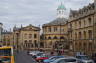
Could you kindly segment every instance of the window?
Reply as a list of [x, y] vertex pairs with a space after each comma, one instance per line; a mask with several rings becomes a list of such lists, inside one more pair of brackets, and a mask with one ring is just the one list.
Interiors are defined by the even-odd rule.
[[86, 39], [86, 31], [84, 31], [84, 39]]
[[79, 39], [81, 39], [81, 32], [79, 32]]
[[90, 26], [92, 23], [92, 19], [90, 18], [88, 18], [89, 24]]
[[37, 40], [34, 40], [35, 47], [38, 47]]
[[34, 38], [37, 38], [37, 34], [34, 34]]
[[54, 39], [58, 39], [55, 35]]
[[47, 39], [45, 36], [45, 41]]
[[54, 27], [54, 32], [58, 31], [57, 30], [57, 27]]
[[27, 34], [25, 32], [24, 36], [26, 40], [27, 37]]
[[86, 43], [85, 43], [83, 44], [84, 50], [85, 52], [87, 45]]
[[61, 11], [59, 11], [59, 14], [61, 14]]
[[29, 43], [32, 43], [32, 40], [29, 40]]
[[79, 21], [79, 25], [81, 28], [81, 21]]
[[89, 43], [89, 50], [92, 51], [92, 43]]
[[30, 44], [28, 42], [28, 48], [30, 48]]
[[51, 39], [51, 37], [48, 37], [48, 39]]
[[27, 43], [27, 40], [23, 41], [26, 43]]
[[60, 39], [64, 39], [63, 35], [62, 37], [61, 35]]
[[75, 39], [77, 39], [77, 33], [75, 33]]
[[29, 34], [29, 38], [32, 38], [32, 34]]
[[52, 41], [51, 40], [50, 45], [52, 45]]
[[84, 27], [86, 25], [86, 21], [84, 19]]
[[51, 32], [51, 27], [47, 28], [49, 29], [49, 32]]
[[92, 39], [92, 30], [90, 30], [88, 31], [89, 37], [89, 39]]
[[33, 47], [33, 44], [31, 44], [31, 47]]

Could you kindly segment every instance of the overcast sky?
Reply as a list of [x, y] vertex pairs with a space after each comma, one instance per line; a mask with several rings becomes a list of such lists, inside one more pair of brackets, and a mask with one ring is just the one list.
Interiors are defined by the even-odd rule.
[[[16, 24], [18, 26], [20, 26], [22, 24], [24, 26], [29, 25], [27, 24], [32, 24], [36, 26], [41, 25], [45, 23], [47, 23], [55, 19], [56, 17], [56, 10], [58, 6], [59, 4], [60, 6], [60, 0], [0, 0], [0, 22], [4, 23], [3, 24], [3, 27], [7, 29], [11, 28]], [[61, 0], [67, 9], [68, 12], [70, 8], [73, 9], [78, 9], [83, 7], [84, 6], [89, 5], [87, 4], [92, 3], [92, 0]]]

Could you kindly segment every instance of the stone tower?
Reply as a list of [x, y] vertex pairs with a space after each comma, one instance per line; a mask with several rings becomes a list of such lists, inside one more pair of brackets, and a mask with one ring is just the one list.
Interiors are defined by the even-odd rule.
[[65, 6], [61, 3], [62, 4], [58, 6], [57, 11], [57, 18], [62, 18], [66, 17], [66, 10]]

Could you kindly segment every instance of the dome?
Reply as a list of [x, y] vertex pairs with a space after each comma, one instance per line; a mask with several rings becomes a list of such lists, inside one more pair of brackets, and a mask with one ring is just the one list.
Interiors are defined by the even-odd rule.
[[62, 9], [66, 10], [65, 6], [61, 3], [62, 4], [58, 6], [57, 10]]

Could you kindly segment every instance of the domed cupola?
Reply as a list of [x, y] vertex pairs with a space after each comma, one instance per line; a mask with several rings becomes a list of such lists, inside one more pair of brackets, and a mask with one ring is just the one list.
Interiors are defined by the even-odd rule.
[[66, 16], [66, 8], [65, 7], [62, 3], [58, 6], [57, 11], [57, 18], [65, 18]]

